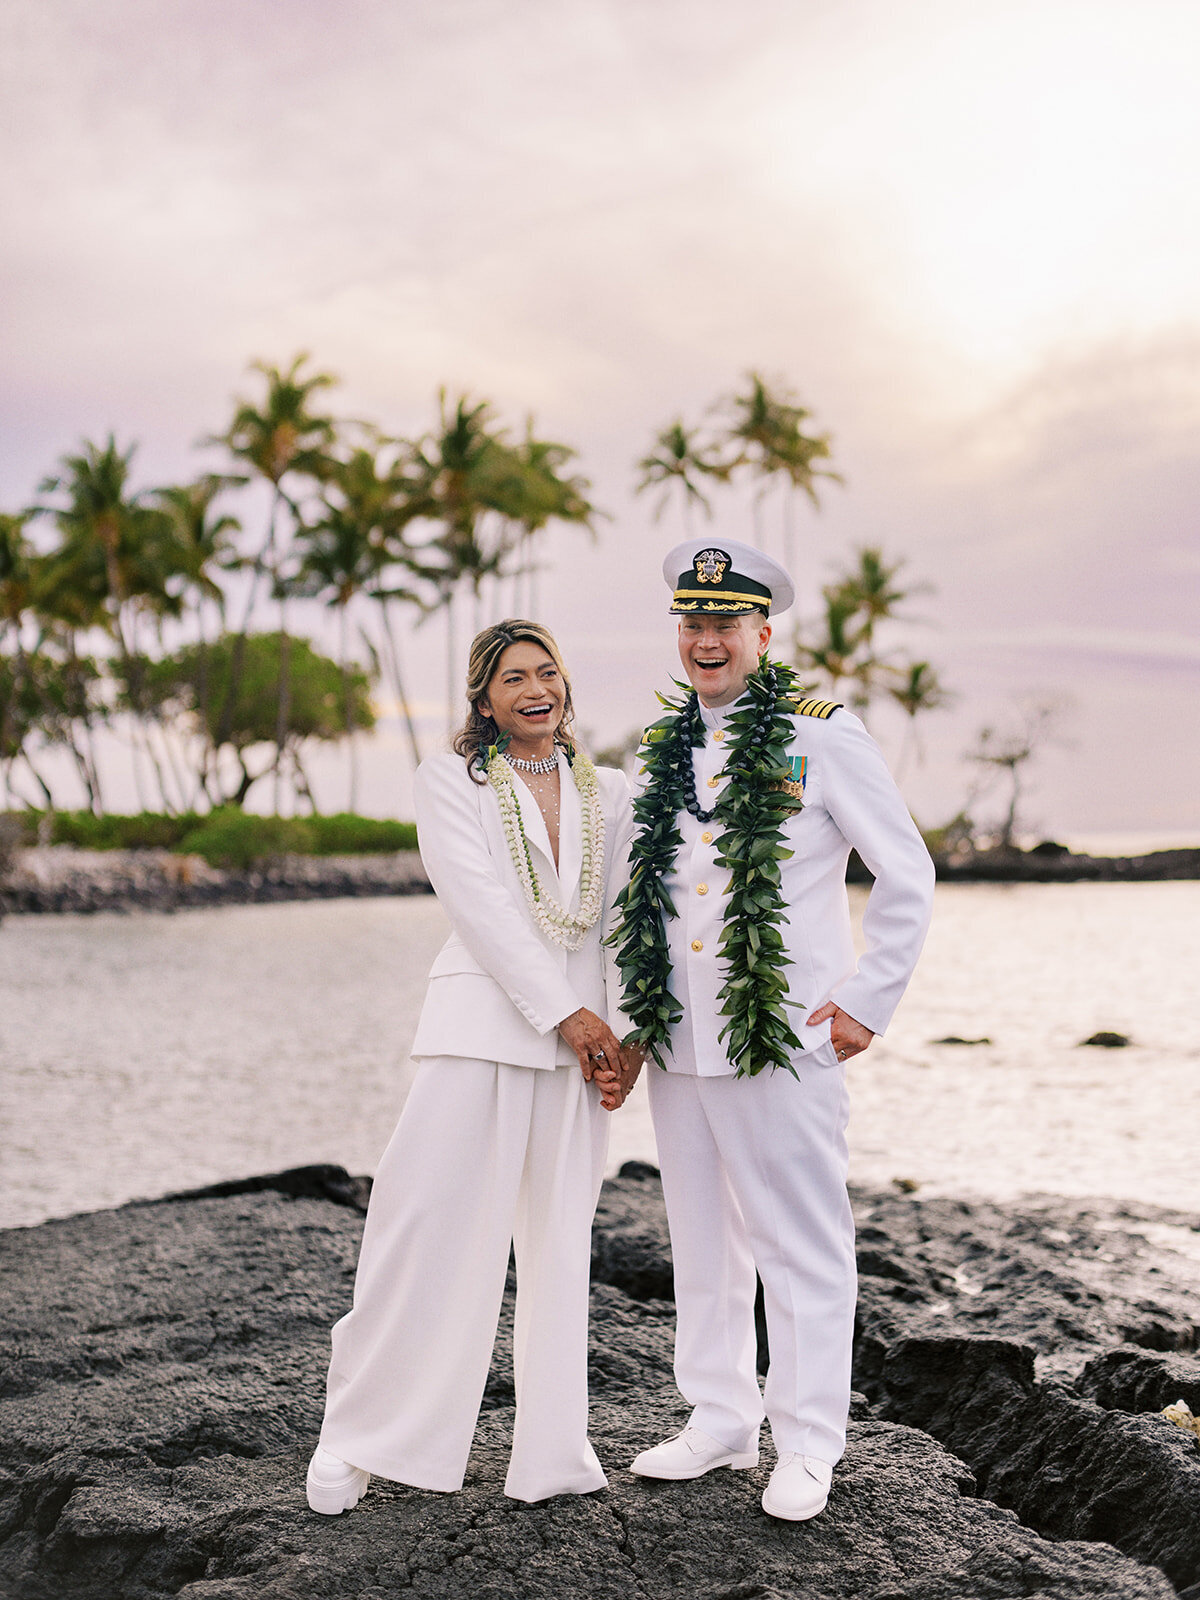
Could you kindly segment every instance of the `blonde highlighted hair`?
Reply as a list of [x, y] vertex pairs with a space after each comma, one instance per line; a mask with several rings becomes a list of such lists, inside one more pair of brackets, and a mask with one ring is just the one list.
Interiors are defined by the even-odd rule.
[[564, 715], [554, 735], [554, 743], [568, 750], [572, 749], [571, 726], [574, 713], [570, 682], [558, 645], [548, 629], [529, 620], [509, 618], [482, 630], [473, 640], [470, 648], [466, 688], [468, 710], [465, 722], [454, 736], [453, 749], [466, 760], [472, 777], [482, 783], [487, 748], [498, 740], [498, 727], [493, 718], [479, 711], [478, 702], [487, 697], [489, 687], [498, 670], [501, 657], [510, 644], [530, 642], [545, 650], [557, 667], [563, 679], [565, 690]]

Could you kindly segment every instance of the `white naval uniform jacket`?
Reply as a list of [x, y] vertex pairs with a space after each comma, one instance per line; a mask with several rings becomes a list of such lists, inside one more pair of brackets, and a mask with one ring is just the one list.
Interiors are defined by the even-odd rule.
[[[415, 777], [415, 801], [419, 848], [427, 874], [454, 930], [434, 961], [412, 1048], [413, 1057], [448, 1055], [536, 1068], [575, 1063], [576, 1057], [557, 1033], [557, 1024], [582, 1006], [606, 1017], [606, 985], [601, 941], [611, 914], [612, 895], [622, 878], [631, 830], [630, 792], [624, 775], [609, 768], [596, 769], [605, 828], [605, 890], [602, 915], [578, 951], [568, 951], [543, 936], [527, 903], [504, 833], [497, 796], [490, 783], [475, 783], [462, 756], [446, 752], [422, 762]], [[544, 884], [568, 910], [579, 907], [582, 858], [582, 808], [569, 763], [560, 751], [559, 869], [555, 869], [545, 822], [530, 791], [520, 778], [513, 780], [533, 861]]]
[[[788, 1011], [792, 1026], [807, 1052], [829, 1041], [831, 1022], [806, 1027], [806, 1017], [828, 999], [876, 1034], [884, 1032], [912, 974], [926, 934], [932, 907], [934, 872], [932, 861], [878, 748], [858, 717], [840, 708], [826, 719], [798, 714], [788, 756], [804, 758], [804, 808], [786, 820], [783, 831], [792, 856], [781, 863], [781, 886], [787, 921], [781, 931], [790, 964], [787, 969], [790, 995], [807, 1009]], [[721, 826], [681, 811], [678, 821], [683, 840], [672, 876], [665, 881], [678, 916], [666, 919], [674, 995], [685, 1013], [673, 1032], [667, 1069], [702, 1076], [724, 1076], [736, 1071], [718, 1034], [726, 1019], [720, 1013], [719, 991], [728, 973], [718, 951], [730, 874], [716, 863]], [[711, 810], [723, 792], [727, 717], [735, 708], [701, 709], [708, 736], [692, 753], [699, 809]], [[847, 859], [852, 846], [875, 876], [863, 920], [865, 952], [856, 961], [845, 880]]]

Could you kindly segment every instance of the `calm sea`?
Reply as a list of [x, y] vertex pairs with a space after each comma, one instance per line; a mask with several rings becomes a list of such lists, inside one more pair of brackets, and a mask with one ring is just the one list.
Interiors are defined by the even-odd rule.
[[[370, 1173], [388, 1139], [407, 1087], [409, 1046], [428, 968], [447, 927], [432, 897], [196, 910], [172, 915], [10, 918], [0, 930], [0, 1225], [16, 1225], [222, 1179], [323, 1160]], [[1200, 883], [941, 888], [925, 958], [889, 1034], [851, 1066], [853, 1178], [870, 1184], [912, 1179], [926, 1192], [1005, 1197], [1031, 1190], [1130, 1197], [1200, 1212], [1200, 1171], [1194, 1134], [1200, 1085]], [[655, 1156], [643, 1085], [612, 1124], [612, 1163]], [[1121, 1051], [1079, 1047], [1079, 1041], [1101, 1028], [1129, 1034], [1134, 1045]], [[970, 1046], [933, 1043], [949, 1034], [991, 1041]]]

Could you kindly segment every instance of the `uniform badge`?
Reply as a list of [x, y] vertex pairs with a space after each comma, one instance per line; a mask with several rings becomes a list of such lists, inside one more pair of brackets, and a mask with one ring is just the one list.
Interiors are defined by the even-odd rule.
[[787, 797], [786, 808], [790, 814], [795, 814], [803, 808], [807, 766], [807, 756], [795, 756], [788, 758], [787, 768], [791, 775], [774, 781], [769, 787]]
[[719, 584], [730, 565], [730, 556], [725, 552], [715, 548], [709, 548], [698, 553], [694, 559], [694, 567], [695, 581], [699, 584]]

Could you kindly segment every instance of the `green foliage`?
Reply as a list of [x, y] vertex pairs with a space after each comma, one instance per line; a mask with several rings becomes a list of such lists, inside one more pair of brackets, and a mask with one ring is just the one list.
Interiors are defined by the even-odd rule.
[[[257, 744], [275, 741], [282, 653], [286, 647], [289, 690], [286, 727], [288, 741], [308, 739], [336, 740], [346, 732], [344, 701], [347, 684], [339, 664], [316, 651], [306, 639], [275, 632], [245, 635], [225, 634], [214, 642], [189, 645], [160, 661], [144, 663], [146, 689], [160, 706], [184, 712], [194, 718], [210, 744], [225, 743], [240, 751]], [[350, 727], [368, 731], [375, 725], [368, 674], [358, 667], [347, 674]]]
[[93, 850], [174, 849], [200, 819], [193, 814], [173, 816], [157, 813], [142, 813], [130, 815], [96, 815], [86, 811], [52, 813], [51, 843], [71, 845], [83, 849]]
[[[773, 784], [787, 777], [786, 752], [794, 731], [795, 676], [787, 666], [766, 662], [748, 679], [749, 704], [730, 718], [731, 740], [726, 761], [729, 778], [713, 814], [722, 827], [717, 859], [732, 874], [721, 940], [727, 975], [720, 991], [723, 1039], [739, 1075], [755, 1075], [767, 1067], [792, 1069], [790, 1054], [801, 1046], [786, 1016], [788, 958], [780, 929], [785, 916], [778, 863], [790, 854], [784, 847], [783, 823], [796, 803]], [[705, 737], [694, 690], [682, 701], [658, 697], [672, 713], [646, 731], [645, 788], [634, 804], [636, 831], [631, 851], [631, 880], [619, 898], [622, 920], [607, 941], [615, 946], [624, 986], [624, 1009], [635, 1024], [630, 1036], [663, 1066], [662, 1052], [683, 1012], [669, 987], [671, 971], [664, 918], [677, 915], [665, 885], [682, 842], [677, 818], [695, 794], [691, 751]]]
[[386, 853], [417, 848], [416, 824], [388, 819], [369, 818], [346, 813], [324, 816], [315, 816], [305, 819], [312, 837], [312, 853], [321, 856], [344, 854]]
[[201, 855], [211, 866], [228, 870], [245, 870], [258, 863], [287, 854], [313, 854], [313, 832], [308, 819], [253, 815], [236, 807], [226, 807], [214, 811], [184, 836], [178, 847], [179, 853]]
[[345, 854], [384, 854], [418, 847], [414, 823], [344, 814], [305, 817], [299, 830], [290, 826], [294, 819], [256, 816], [234, 807], [226, 807], [205, 815], [149, 813], [98, 816], [86, 811], [46, 812], [31, 810], [2, 814], [12, 825], [22, 846], [35, 846], [43, 819], [50, 819], [45, 842], [96, 851], [147, 849], [165, 849], [200, 854], [211, 860], [210, 850], [219, 855], [230, 838], [238, 840], [238, 852], [250, 861], [285, 851], [322, 856]]

